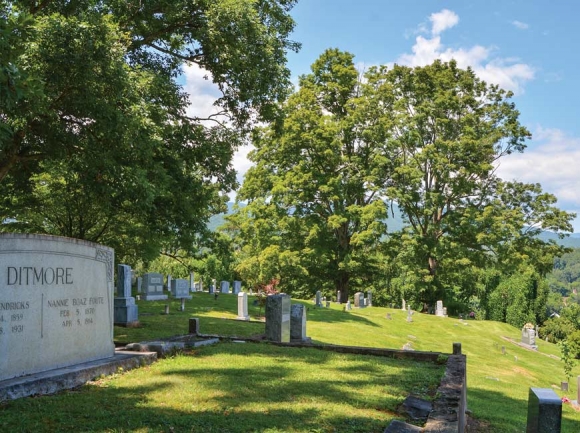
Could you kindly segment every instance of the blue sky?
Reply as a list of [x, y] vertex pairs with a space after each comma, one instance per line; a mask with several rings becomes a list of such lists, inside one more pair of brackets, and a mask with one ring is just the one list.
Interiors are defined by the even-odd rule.
[[[579, 2], [559, 0], [473, 1], [444, 1], [422, 0], [390, 1], [384, 0], [300, 0], [292, 12], [297, 25], [291, 38], [303, 44], [300, 52], [289, 54], [288, 65], [294, 78], [309, 72], [310, 66], [324, 50], [331, 47], [351, 52], [360, 68], [372, 65], [397, 63], [412, 66], [425, 65], [438, 58], [445, 60], [455, 58], [462, 67], [471, 66], [483, 80], [495, 83], [516, 93], [513, 100], [521, 114], [520, 120], [534, 134], [525, 153], [506, 157], [499, 168], [499, 175], [505, 179], [541, 183], [545, 191], [556, 194], [560, 208], [580, 214], [580, 47]], [[200, 71], [188, 67], [185, 72], [187, 90], [192, 96], [192, 111], [211, 110], [211, 90], [206, 82], [199, 82]], [[246, 156], [249, 149], [243, 148], [237, 152], [233, 163], [240, 173], [240, 180], [249, 166]], [[575, 218], [575, 232], [580, 232], [580, 218]]]

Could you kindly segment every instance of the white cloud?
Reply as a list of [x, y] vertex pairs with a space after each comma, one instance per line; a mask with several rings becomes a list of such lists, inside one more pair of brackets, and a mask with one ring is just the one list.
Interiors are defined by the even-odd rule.
[[515, 59], [493, 57], [496, 48], [477, 45], [466, 48], [455, 48], [445, 47], [441, 40], [440, 33], [453, 26], [459, 21], [459, 17], [451, 11], [445, 10], [438, 13], [432, 14], [430, 18], [433, 24], [432, 37], [417, 36], [411, 53], [402, 54], [395, 63], [412, 67], [428, 65], [438, 58], [444, 61], [456, 60], [459, 67], [464, 68], [471, 67], [478, 76], [487, 82], [497, 84], [504, 89], [511, 90], [515, 93], [523, 93], [525, 83], [534, 78], [534, 69], [530, 66]]
[[529, 24], [516, 20], [515, 20], [510, 23], [513, 25], [513, 26], [521, 30], [525, 30], [529, 28]]
[[[546, 129], [539, 126], [534, 132], [534, 140], [537, 144], [529, 148], [522, 154], [513, 154], [503, 158], [498, 168], [498, 175], [505, 180], [515, 180], [528, 183], [540, 183], [544, 191], [555, 195], [558, 199], [558, 206], [562, 209], [572, 212], [580, 208], [580, 175], [576, 162], [580, 160], [580, 138], [567, 136], [563, 131], [556, 129]], [[580, 216], [575, 221], [575, 232], [580, 232]]]
[[187, 115], [194, 117], [198, 117], [205, 118], [210, 115], [219, 112], [219, 108], [214, 105], [215, 102], [220, 96], [219, 88], [213, 83], [211, 74], [207, 71], [196, 64], [191, 64], [184, 67], [185, 85], [184, 87], [189, 96], [190, 104], [187, 111]]
[[432, 24], [432, 34], [437, 35], [447, 29], [454, 27], [459, 21], [459, 16], [454, 12], [447, 9], [444, 9], [439, 12], [431, 14], [429, 18]]

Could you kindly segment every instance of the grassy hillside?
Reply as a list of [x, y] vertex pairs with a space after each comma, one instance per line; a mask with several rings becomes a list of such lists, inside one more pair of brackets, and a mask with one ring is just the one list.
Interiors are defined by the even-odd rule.
[[[576, 375], [580, 375], [580, 368], [576, 366], [568, 393], [562, 393], [559, 389], [560, 381], [565, 380], [562, 362], [558, 359], [559, 351], [555, 345], [540, 341], [538, 352], [525, 349], [516, 344], [521, 338], [521, 331], [504, 323], [435, 317], [431, 315], [414, 314], [412, 324], [406, 321], [407, 314], [403, 311], [376, 307], [344, 312], [341, 305], [333, 304], [330, 309], [316, 309], [310, 301], [292, 301], [304, 303], [308, 308], [307, 334], [317, 343], [394, 348], [401, 349], [406, 343], [416, 350], [452, 352], [452, 342], [461, 342], [468, 361], [468, 405], [474, 416], [490, 424], [489, 432], [521, 432], [525, 430], [529, 387], [553, 388], [559, 395], [577, 399]], [[142, 316], [143, 328], [139, 329], [116, 328], [116, 338], [119, 342], [138, 341], [147, 337], [185, 333], [187, 328], [187, 318], [193, 316], [200, 317], [201, 333], [215, 333], [225, 335], [253, 335], [263, 333], [264, 325], [258, 322], [246, 323], [229, 320], [237, 317], [237, 298], [231, 295], [221, 295], [216, 302], [208, 293], [198, 293], [189, 304], [186, 312], [176, 312], [168, 316], [161, 315], [164, 303], [139, 303], [141, 312], [153, 312], [153, 316]], [[563, 409], [563, 432], [580, 432], [580, 412], [576, 412], [567, 403]], [[258, 307], [252, 306], [249, 311], [253, 318], [259, 314]], [[171, 311], [176, 311], [178, 303], [174, 303]], [[502, 355], [502, 345], [507, 353]], [[386, 318], [389, 313], [391, 320]]]

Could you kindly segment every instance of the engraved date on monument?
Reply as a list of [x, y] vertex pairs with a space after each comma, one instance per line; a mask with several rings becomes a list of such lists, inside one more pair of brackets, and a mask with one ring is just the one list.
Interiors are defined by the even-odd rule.
[[24, 330], [24, 325], [15, 325], [11, 326], [11, 332], [15, 334], [18, 334], [23, 332]]

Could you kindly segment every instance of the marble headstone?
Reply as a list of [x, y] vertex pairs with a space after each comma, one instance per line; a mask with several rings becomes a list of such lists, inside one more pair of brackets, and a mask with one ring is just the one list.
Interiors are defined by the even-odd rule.
[[290, 317], [291, 297], [285, 294], [277, 294], [275, 295], [270, 295], [266, 297], [266, 306], [265, 310], [266, 322], [266, 338], [271, 341], [280, 342], [290, 342]]

